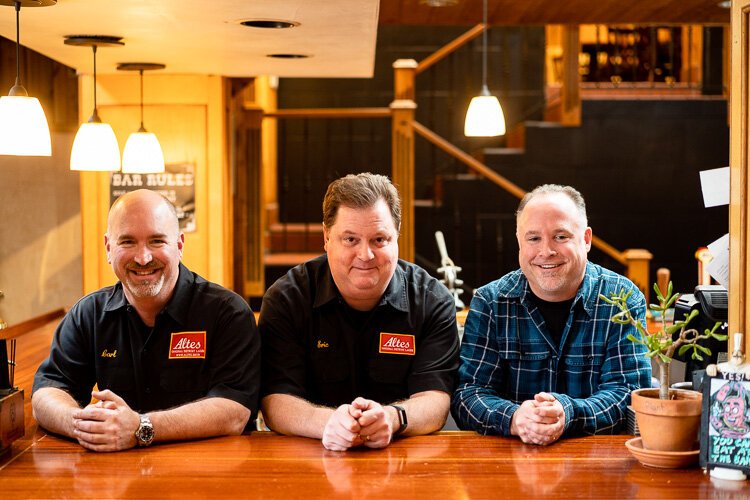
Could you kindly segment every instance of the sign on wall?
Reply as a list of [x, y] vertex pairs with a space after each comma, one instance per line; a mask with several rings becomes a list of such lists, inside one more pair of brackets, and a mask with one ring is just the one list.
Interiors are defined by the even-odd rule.
[[177, 211], [180, 227], [180, 231], [187, 232], [196, 232], [195, 205], [195, 196], [194, 175], [195, 165], [190, 163], [181, 163], [179, 164], [166, 164], [164, 173], [152, 174], [126, 174], [117, 172], [111, 174], [110, 183], [110, 206], [120, 196], [128, 192], [140, 189], [147, 189], [158, 192], [174, 204]]

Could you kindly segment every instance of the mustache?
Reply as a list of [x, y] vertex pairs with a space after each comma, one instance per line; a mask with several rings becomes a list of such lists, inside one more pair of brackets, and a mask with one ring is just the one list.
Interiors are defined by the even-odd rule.
[[144, 271], [158, 269], [162, 267], [161, 263], [157, 261], [151, 261], [146, 265], [142, 265], [135, 263], [129, 263], [126, 267], [127, 270], [140, 271]]

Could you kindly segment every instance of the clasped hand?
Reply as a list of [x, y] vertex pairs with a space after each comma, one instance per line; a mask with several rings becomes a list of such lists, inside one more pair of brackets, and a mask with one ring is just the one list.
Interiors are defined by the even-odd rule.
[[385, 448], [390, 442], [393, 435], [390, 412], [382, 405], [374, 401], [358, 397], [352, 403], [339, 406], [329, 418], [323, 431], [322, 444], [326, 449], [334, 451], [344, 451], [350, 448], [362, 445], [371, 448]]
[[137, 413], [130, 409], [123, 399], [110, 390], [93, 391], [92, 396], [99, 401], [73, 412], [73, 435], [82, 446], [93, 451], [115, 451], [132, 448], [136, 445], [135, 431], [138, 427], [140, 419]]
[[533, 400], [524, 401], [512, 416], [511, 423], [511, 434], [519, 436], [524, 443], [543, 445], [552, 444], [560, 438], [565, 428], [565, 414], [561, 403], [550, 394], [542, 392], [535, 395]]

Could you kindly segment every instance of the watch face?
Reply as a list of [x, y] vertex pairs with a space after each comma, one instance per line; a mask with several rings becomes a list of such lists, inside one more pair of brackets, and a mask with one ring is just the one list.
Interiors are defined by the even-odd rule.
[[142, 442], [148, 444], [153, 440], [154, 436], [154, 432], [153, 427], [149, 426], [142, 426], [139, 430], [139, 437]]
[[154, 429], [152, 424], [149, 418], [145, 416], [141, 416], [141, 420], [140, 425], [135, 434], [138, 442], [139, 446], [146, 446], [150, 445], [154, 438]]

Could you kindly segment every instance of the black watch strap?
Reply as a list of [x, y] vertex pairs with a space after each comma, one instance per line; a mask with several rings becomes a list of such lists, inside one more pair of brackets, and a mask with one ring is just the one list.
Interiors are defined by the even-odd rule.
[[407, 415], [405, 410], [402, 406], [394, 405], [389, 405], [396, 409], [399, 418], [400, 426], [398, 430], [393, 435], [398, 435], [404, 432], [408, 426], [408, 422]]

